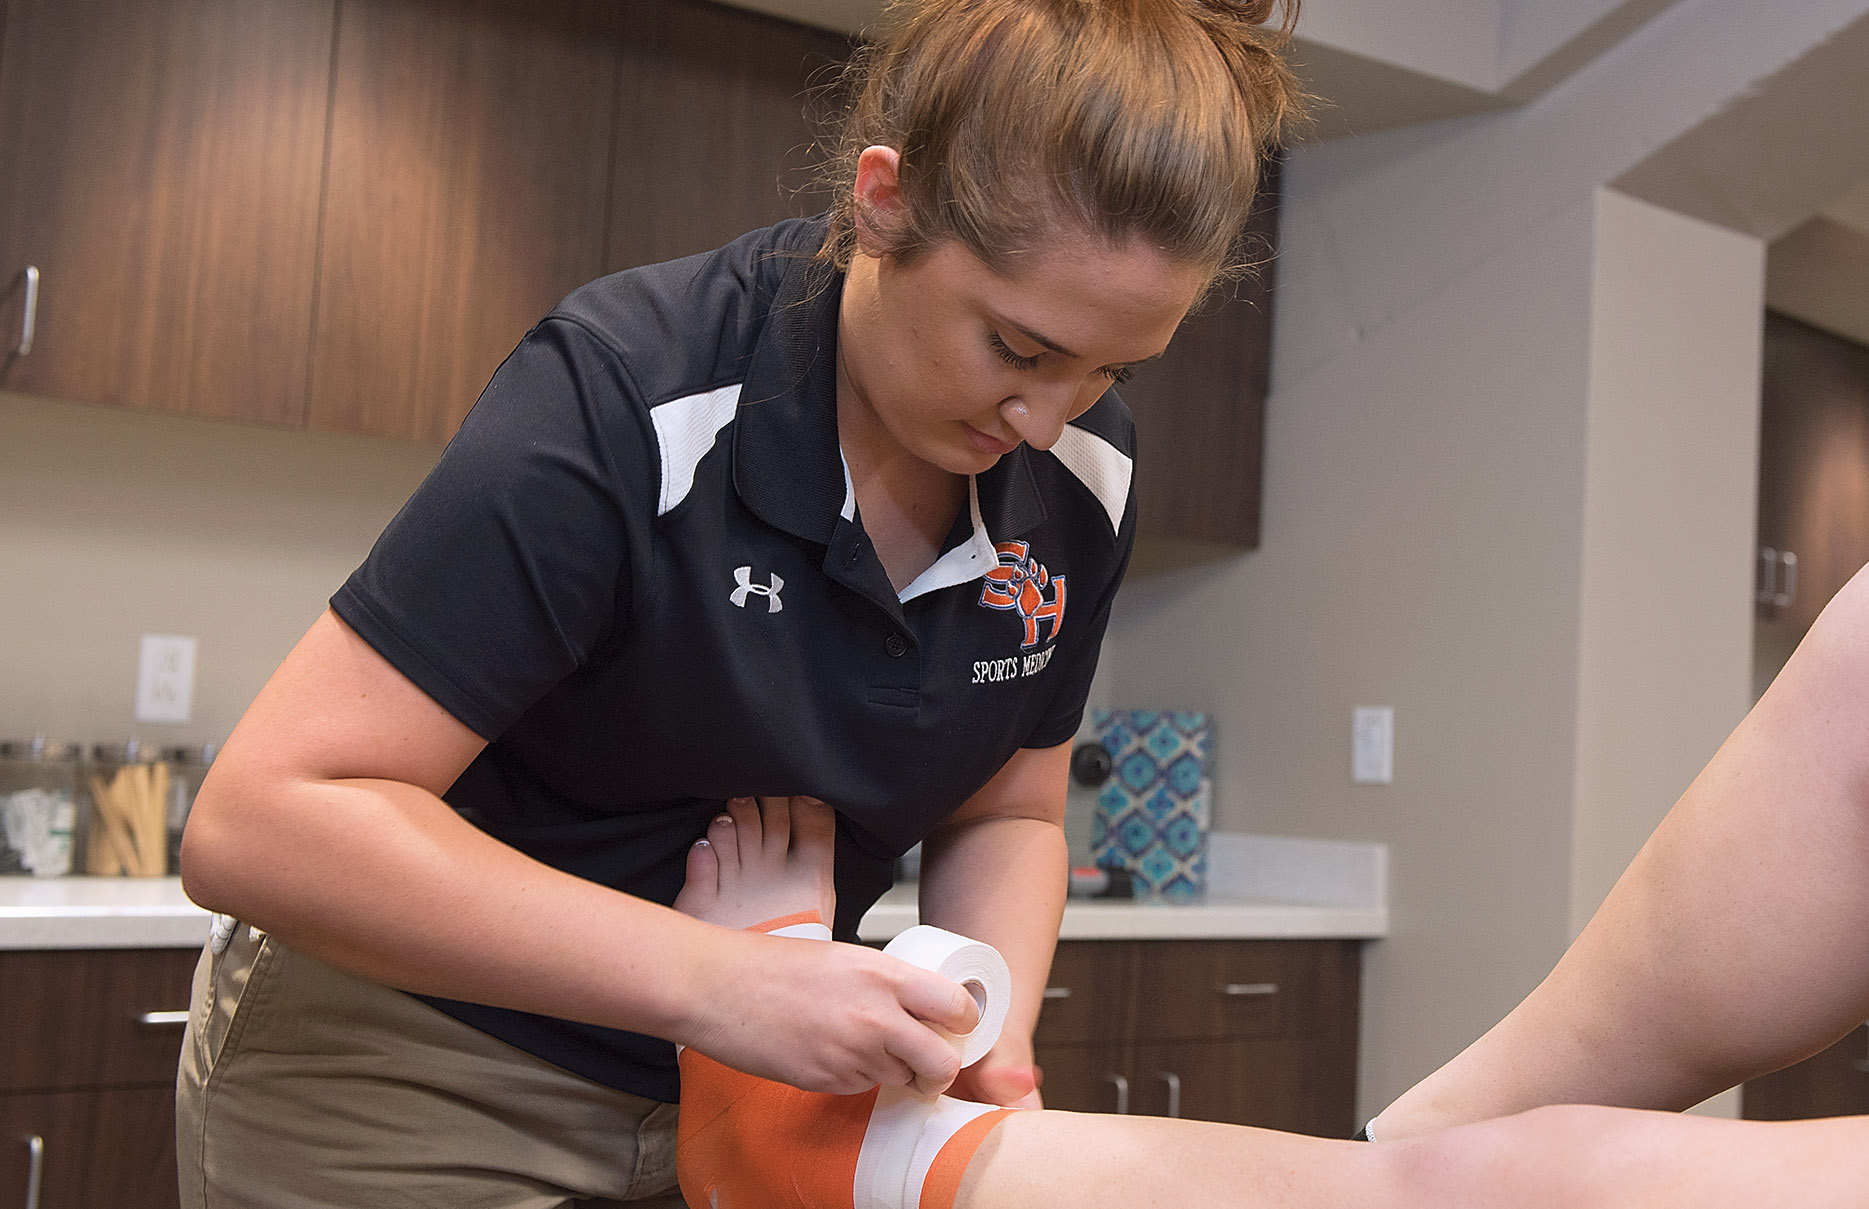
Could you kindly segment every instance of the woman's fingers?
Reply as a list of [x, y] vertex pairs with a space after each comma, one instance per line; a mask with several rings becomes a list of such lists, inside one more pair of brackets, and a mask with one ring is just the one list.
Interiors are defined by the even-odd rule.
[[945, 1090], [960, 1072], [955, 1048], [931, 1024], [959, 1033], [973, 1028], [979, 1014], [973, 1000], [960, 985], [863, 946], [741, 934], [749, 946], [708, 996], [710, 1017], [687, 1042], [725, 1064], [812, 1091], [849, 1094], [879, 1085], [912, 1086], [926, 1095]]

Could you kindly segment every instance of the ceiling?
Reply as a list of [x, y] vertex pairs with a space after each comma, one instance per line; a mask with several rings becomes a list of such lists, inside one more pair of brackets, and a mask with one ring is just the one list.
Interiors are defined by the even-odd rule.
[[[1786, 173], [1752, 174], [1749, 194], [1706, 194], [1701, 186], [1715, 175], [1702, 170], [1731, 146], [1754, 145], [1755, 126], [1786, 121], [1786, 106], [1829, 128], [1828, 138], [1836, 139], [1836, 122], [1863, 127], [1864, 162], [1869, 162], [1869, 116], [1869, 88], [1869, 72], [1861, 72], [1856, 39], [1844, 37], [1777, 98], [1753, 98], [1691, 137], [1614, 183], [1621, 190], [1768, 239], [1766, 298], [1768, 305], [1862, 343], [1869, 344], [1869, 182], [1846, 174], [1859, 157], [1839, 156]], [[1320, 142], [1503, 109], [1515, 103], [1509, 96], [1475, 89], [1299, 37], [1290, 58], [1309, 92], [1319, 100], [1313, 124], [1300, 141]], [[727, 0], [736, 6], [845, 33], [857, 33], [881, 10], [883, 0]], [[1813, 215], [1806, 200], [1813, 186], [1836, 197]], [[1629, 5], [1629, 10], [1652, 14], [1655, 5]], [[1827, 172], [1841, 179], [1817, 181]]]

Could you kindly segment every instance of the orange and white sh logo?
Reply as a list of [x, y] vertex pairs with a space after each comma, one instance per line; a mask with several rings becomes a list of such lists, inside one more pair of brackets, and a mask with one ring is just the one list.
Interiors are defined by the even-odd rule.
[[1050, 621], [1048, 637], [1055, 639], [1064, 619], [1066, 600], [1066, 579], [1064, 575], [1052, 576], [1036, 558], [1030, 556], [1028, 544], [1022, 540], [997, 543], [998, 564], [985, 573], [980, 604], [991, 608], [1017, 611], [1024, 621], [1025, 631], [1021, 649], [1030, 650], [1039, 644], [1039, 621]]

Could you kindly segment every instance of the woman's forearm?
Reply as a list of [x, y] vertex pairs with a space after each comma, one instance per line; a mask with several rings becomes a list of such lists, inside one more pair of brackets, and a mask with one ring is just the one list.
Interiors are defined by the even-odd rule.
[[992, 944], [1005, 957], [1013, 977], [1013, 996], [1002, 1035], [1005, 1046], [1020, 1046], [1029, 1062], [1029, 1048], [1061, 921], [1068, 874], [1067, 844], [1060, 826], [1032, 818], [991, 818], [943, 829], [925, 841], [920, 899], [921, 921]]
[[666, 909], [550, 868], [480, 832], [425, 788], [389, 780], [294, 781], [270, 778], [231, 765], [189, 827], [184, 848], [184, 884], [195, 901], [275, 935], [282, 943], [356, 974], [403, 989], [669, 1036], [680, 1032], [696, 989], [688, 984], [691, 973], [730, 937]]

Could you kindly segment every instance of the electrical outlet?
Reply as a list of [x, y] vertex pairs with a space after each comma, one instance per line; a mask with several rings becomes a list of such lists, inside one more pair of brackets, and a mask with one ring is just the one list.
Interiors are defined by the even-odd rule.
[[187, 724], [191, 717], [197, 643], [195, 637], [144, 633], [141, 643], [134, 715], [137, 722]]
[[1379, 707], [1357, 707], [1353, 709], [1352, 730], [1352, 781], [1359, 784], [1393, 784], [1393, 743], [1394, 707]]

